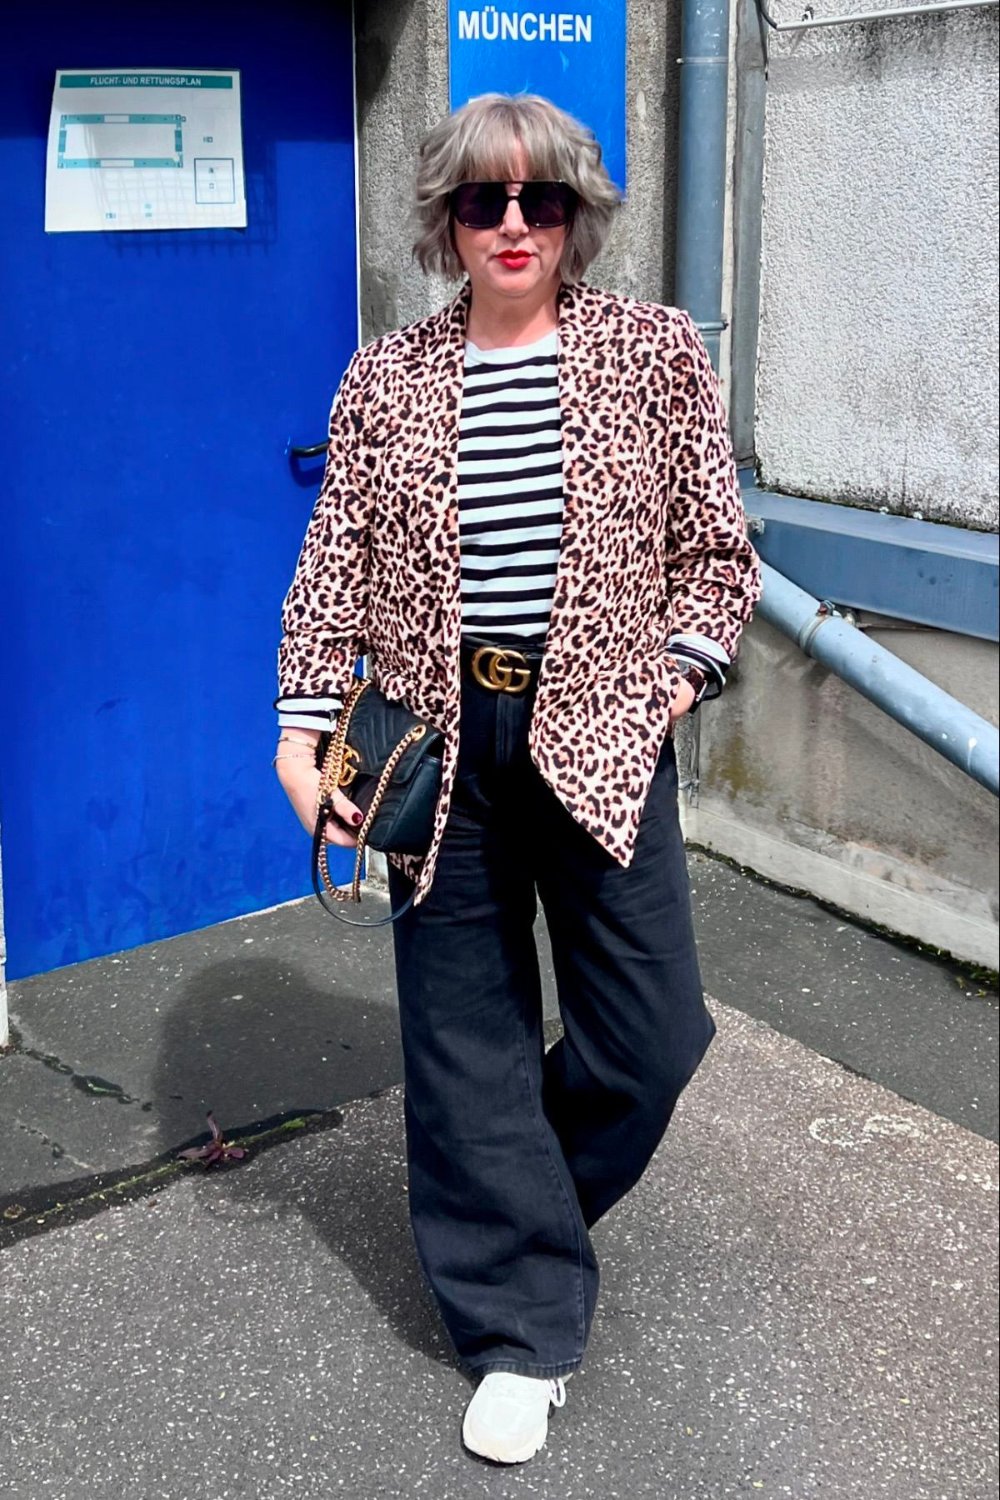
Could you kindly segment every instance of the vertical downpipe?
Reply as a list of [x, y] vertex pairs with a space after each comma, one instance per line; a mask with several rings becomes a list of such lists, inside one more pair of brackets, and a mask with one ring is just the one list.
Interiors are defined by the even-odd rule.
[[729, 28], [729, 0], [682, 0], [679, 110], [675, 304], [689, 312], [704, 337], [713, 365], [718, 372], [722, 313], [723, 265], [727, 124]]
[[[674, 304], [688, 311], [702, 334], [715, 371], [719, 371], [722, 307], [728, 95], [729, 0], [682, 0], [680, 57], [676, 237]], [[700, 714], [680, 723], [677, 743], [682, 826], [688, 809], [697, 808], [700, 753]]]

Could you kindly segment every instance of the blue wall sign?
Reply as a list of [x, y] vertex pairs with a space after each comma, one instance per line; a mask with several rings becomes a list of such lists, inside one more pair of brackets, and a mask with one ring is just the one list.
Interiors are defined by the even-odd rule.
[[541, 94], [585, 123], [600, 141], [609, 175], [623, 191], [626, 184], [625, 93], [626, 0], [579, 0], [575, 6], [532, 6], [531, 0], [497, 0], [496, 4], [477, 6], [466, 0], [449, 0], [450, 102], [454, 110], [473, 97], [490, 92]]

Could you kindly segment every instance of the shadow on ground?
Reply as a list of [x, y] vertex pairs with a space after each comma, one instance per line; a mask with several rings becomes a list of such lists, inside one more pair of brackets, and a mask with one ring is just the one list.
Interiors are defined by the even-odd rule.
[[180, 989], [163, 1023], [153, 1083], [153, 1104], [162, 1150], [202, 1130], [208, 1109], [228, 1131], [282, 1116], [326, 1111], [349, 1100], [365, 1096], [398, 1081], [403, 1072], [395, 1007], [373, 1002], [370, 975], [366, 988], [348, 971], [321, 983], [299, 962], [256, 957], [227, 959], [207, 965]]
[[[227, 1136], [239, 1126], [329, 1110], [347, 1101], [375, 1097], [403, 1074], [395, 1007], [373, 1002], [370, 971], [364, 988], [353, 979], [354, 965], [346, 965], [321, 983], [302, 965], [277, 959], [233, 957], [204, 967], [179, 991], [164, 1023], [152, 1098], [163, 1151], [203, 1128], [205, 1111], [210, 1108]], [[343, 1150], [343, 1134], [335, 1123], [322, 1133], [323, 1163], [305, 1185], [279, 1170], [265, 1174], [234, 1172], [226, 1175], [226, 1188], [235, 1203], [251, 1204], [271, 1217], [304, 1216], [318, 1241], [345, 1266], [371, 1303], [401, 1341], [418, 1353], [455, 1364], [416, 1256], [408, 1219], [406, 1180], [400, 1141], [397, 1149]]]

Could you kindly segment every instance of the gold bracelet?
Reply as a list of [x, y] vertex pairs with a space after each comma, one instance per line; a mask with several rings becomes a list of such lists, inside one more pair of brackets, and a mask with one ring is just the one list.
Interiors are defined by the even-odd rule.
[[285, 754], [277, 753], [272, 760], [272, 766], [276, 765], [279, 760], [300, 760], [311, 761], [315, 764], [315, 757], [310, 753], [300, 755], [292, 754]]
[[318, 742], [300, 740], [291, 738], [286, 735], [279, 735], [278, 744], [284, 743], [296, 745], [314, 750]]

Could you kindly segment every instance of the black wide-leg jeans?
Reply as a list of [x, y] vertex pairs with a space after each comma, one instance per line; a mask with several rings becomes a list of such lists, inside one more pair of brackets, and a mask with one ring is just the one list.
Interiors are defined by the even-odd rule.
[[[534, 690], [517, 695], [483, 689], [465, 671], [458, 766], [451, 810], [431, 889], [393, 928], [405, 1071], [405, 1108], [411, 1220], [418, 1254], [458, 1354], [472, 1371], [505, 1370], [542, 1377], [565, 1375], [582, 1362], [598, 1291], [598, 1267], [588, 1230], [640, 1178], [716, 1029], [703, 1003], [692, 925], [687, 868], [677, 809], [677, 773], [672, 740], [665, 741], [642, 818], [633, 863], [624, 870], [568, 814], [533, 766], [526, 746]], [[546, 914], [564, 1035], [544, 1052], [540, 979], [533, 933], [537, 896]], [[390, 884], [394, 906], [413, 889], [408, 877], [391, 867]]]

